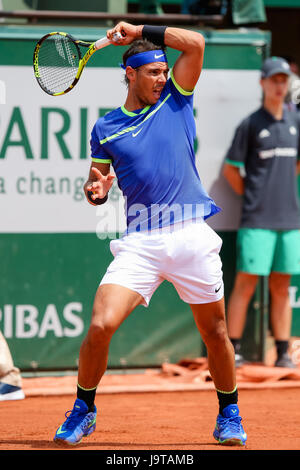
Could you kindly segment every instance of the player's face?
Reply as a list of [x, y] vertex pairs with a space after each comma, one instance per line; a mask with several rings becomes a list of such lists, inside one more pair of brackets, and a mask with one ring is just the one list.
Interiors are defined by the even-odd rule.
[[266, 99], [274, 101], [283, 102], [286, 95], [287, 95], [289, 83], [289, 79], [287, 75], [279, 73], [281, 74], [276, 74], [268, 78], [261, 80], [261, 85], [263, 89], [264, 93]]
[[155, 62], [153, 63], [147, 64], [141, 67], [135, 71], [135, 79], [133, 83], [133, 90], [136, 96], [140, 102], [146, 105], [152, 105], [156, 103], [160, 97], [162, 91], [166, 83], [168, 76], [169, 69], [167, 63], [163, 62]]

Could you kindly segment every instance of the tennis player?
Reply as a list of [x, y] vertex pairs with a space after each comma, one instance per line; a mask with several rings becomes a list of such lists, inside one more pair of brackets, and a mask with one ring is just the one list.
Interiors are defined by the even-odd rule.
[[[88, 201], [95, 205], [105, 202], [114, 177], [109, 171], [112, 164], [126, 203], [127, 231], [121, 238], [111, 241], [110, 247], [114, 258], [100, 284], [95, 297], [90, 327], [80, 349], [77, 396], [73, 409], [67, 419], [57, 430], [54, 441], [74, 445], [95, 430], [97, 409], [94, 403], [97, 387], [107, 367], [109, 344], [114, 333], [130, 313], [139, 305], [148, 306], [153, 293], [165, 279], [173, 284], [182, 300], [190, 305], [198, 329], [207, 348], [209, 369], [216, 388], [219, 406], [219, 412], [213, 436], [223, 445], [244, 445], [247, 437], [243, 429], [239, 412], [233, 347], [227, 335], [224, 309], [222, 267], [219, 253], [222, 241], [204, 220], [220, 211], [203, 187], [196, 168], [194, 151], [195, 125], [193, 114], [193, 93], [202, 69], [205, 44], [203, 36], [196, 32], [179, 28], [143, 25], [135, 26], [122, 22], [106, 33], [110, 40], [117, 31], [124, 35], [119, 45], [131, 45], [122, 58], [129, 92], [124, 105], [96, 121], [91, 136], [92, 163], [85, 191]], [[166, 46], [181, 52], [170, 74], [165, 50]]]

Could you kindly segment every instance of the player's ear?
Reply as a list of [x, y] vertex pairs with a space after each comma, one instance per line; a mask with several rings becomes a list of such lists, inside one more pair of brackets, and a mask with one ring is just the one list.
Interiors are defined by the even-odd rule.
[[126, 69], [126, 74], [127, 78], [129, 81], [130, 82], [134, 81], [136, 77], [136, 73], [135, 69], [131, 68], [133, 67], [127, 66]]
[[265, 79], [261, 78], [259, 82], [262, 89], [264, 89]]

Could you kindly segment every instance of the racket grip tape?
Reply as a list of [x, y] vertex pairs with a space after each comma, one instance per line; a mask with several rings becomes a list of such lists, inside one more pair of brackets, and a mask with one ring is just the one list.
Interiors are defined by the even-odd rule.
[[95, 194], [91, 191], [87, 191], [87, 197], [89, 200], [91, 202], [96, 205], [101, 205], [105, 203], [107, 201], [108, 197], [108, 192], [103, 198], [99, 199], [101, 198], [92, 199], [92, 195]]
[[[97, 50], [105, 47], [113, 43], [106, 37], [104, 37], [102, 38], [97, 40], [94, 44], [95, 49]], [[118, 32], [114, 34], [114, 39], [117, 43], [122, 37], [122, 35]]]

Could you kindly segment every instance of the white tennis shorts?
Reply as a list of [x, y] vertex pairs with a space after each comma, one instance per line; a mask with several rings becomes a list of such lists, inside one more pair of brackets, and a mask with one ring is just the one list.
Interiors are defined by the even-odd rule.
[[190, 304], [198, 304], [214, 302], [220, 300], [224, 294], [222, 266], [219, 254], [222, 244], [222, 239], [204, 222], [185, 223], [183, 229], [181, 223], [174, 225], [172, 229], [168, 227], [149, 232], [140, 232], [132, 233], [121, 238], [110, 242], [110, 248], [114, 258], [100, 284], [117, 284], [128, 288], [140, 294], [144, 300], [141, 305], [148, 306], [152, 295], [162, 282], [166, 280], [172, 283], [183, 301]]

